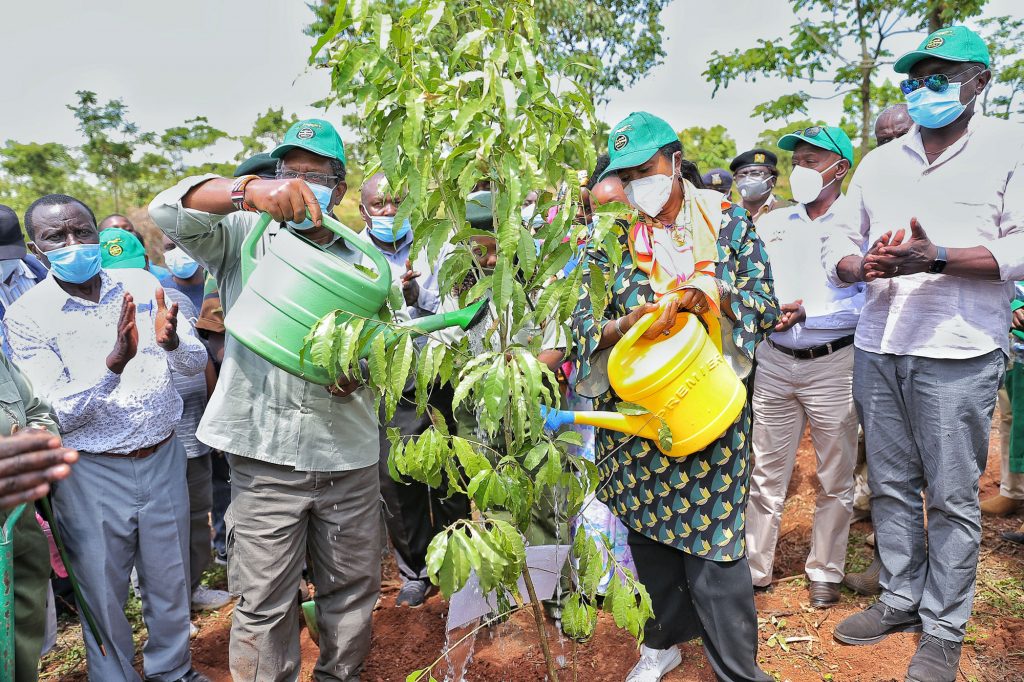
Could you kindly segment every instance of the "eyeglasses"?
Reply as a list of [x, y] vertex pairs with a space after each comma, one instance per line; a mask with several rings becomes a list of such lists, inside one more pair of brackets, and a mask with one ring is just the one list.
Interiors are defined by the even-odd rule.
[[900, 88], [904, 95], [908, 95], [924, 86], [937, 93], [942, 93], [948, 88], [951, 81], [961, 76], [976, 67], [971, 66], [951, 76], [944, 74], [934, 74], [920, 78], [910, 78], [900, 81]]
[[824, 134], [832, 144], [834, 149], [838, 150], [840, 147], [832, 137], [826, 128], [822, 126], [810, 126], [801, 131], [796, 131], [795, 135], [800, 135], [811, 138], [817, 137], [819, 134], [824, 133]]
[[286, 180], [295, 179], [301, 179], [307, 182], [320, 185], [325, 187], [334, 188], [341, 181], [338, 176], [312, 172], [305, 173], [294, 171], [281, 171], [276, 173], [276, 179], [282, 179]]
[[757, 179], [765, 179], [773, 174], [768, 170], [760, 168], [740, 168], [734, 175], [734, 179], [738, 179], [746, 177], [749, 177]]

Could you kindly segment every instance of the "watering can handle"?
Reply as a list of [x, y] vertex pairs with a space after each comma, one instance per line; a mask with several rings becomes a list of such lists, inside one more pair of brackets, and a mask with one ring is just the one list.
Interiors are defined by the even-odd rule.
[[[361, 238], [352, 230], [329, 215], [323, 214], [323, 225], [368, 257], [374, 264], [377, 274], [377, 279], [384, 277], [390, 281], [390, 265], [381, 251], [368, 241]], [[241, 264], [242, 286], [246, 284], [257, 264], [256, 247], [272, 220], [270, 213], [262, 212], [259, 220], [248, 233], [241, 247]], [[307, 218], [309, 213], [307, 208]]]
[[[643, 315], [624, 335], [622, 340], [626, 340], [627, 345], [632, 345], [651, 327], [661, 314], [661, 307], [671, 302], [675, 303], [677, 296], [671, 293], [659, 300], [659, 310]], [[708, 325], [708, 333], [717, 349], [722, 352], [721, 344], [720, 323], [716, 317], [710, 316], [706, 318], [702, 317]], [[684, 314], [697, 314], [688, 312]]]

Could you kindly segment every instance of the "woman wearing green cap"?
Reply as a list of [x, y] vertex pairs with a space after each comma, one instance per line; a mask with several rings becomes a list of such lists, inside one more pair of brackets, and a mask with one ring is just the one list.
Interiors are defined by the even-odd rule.
[[[651, 339], [670, 334], [679, 311], [699, 314], [711, 330], [720, 328], [723, 354], [741, 378], [749, 374], [754, 348], [774, 327], [778, 314], [767, 257], [746, 211], [712, 190], [704, 190], [696, 166], [685, 160], [676, 134], [666, 122], [643, 111], [629, 116], [612, 129], [608, 144], [611, 161], [605, 174], [618, 173], [629, 201], [642, 217], [620, 240], [624, 252], [620, 268], [606, 275], [614, 278], [613, 295], [602, 318], [595, 318], [586, 281], [573, 321], [579, 394], [595, 397], [595, 409], [612, 409], [619, 400], [603, 372], [609, 350], [644, 314], [662, 311], [644, 337]], [[700, 637], [718, 680], [739, 682], [772, 680], [756, 665], [757, 623], [749, 571], [745, 557], [743, 512], [748, 493], [750, 412], [746, 405], [737, 421], [704, 450], [681, 459], [665, 457], [651, 440], [602, 429], [597, 431], [597, 455], [603, 483], [597, 494], [629, 528], [629, 543], [639, 576], [651, 595], [655, 617], [645, 628], [641, 657], [626, 682], [657, 682], [682, 660], [676, 644]], [[659, 299], [674, 291], [675, 305], [658, 306]], [[600, 265], [607, 262], [599, 253], [592, 255]]]

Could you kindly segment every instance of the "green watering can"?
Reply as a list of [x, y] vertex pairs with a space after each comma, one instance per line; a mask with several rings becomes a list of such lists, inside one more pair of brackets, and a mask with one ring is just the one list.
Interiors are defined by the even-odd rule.
[[[270, 243], [262, 259], [256, 260], [256, 247], [273, 218], [264, 212], [241, 246], [242, 291], [225, 319], [226, 330], [245, 347], [282, 370], [313, 383], [330, 386], [337, 379], [322, 368], [300, 361], [300, 353], [309, 330], [325, 315], [338, 310], [359, 317], [391, 323], [386, 304], [392, 284], [390, 265], [379, 249], [330, 216], [323, 215], [323, 225], [367, 256], [373, 263], [372, 273], [336, 256], [323, 247], [288, 230], [281, 231]], [[422, 334], [454, 326], [467, 330], [486, 314], [486, 299], [460, 310], [419, 318], [407, 325]], [[395, 336], [387, 324], [379, 323], [376, 332]], [[360, 350], [360, 357], [365, 357], [369, 350], [369, 343]]]
[[26, 508], [26, 504], [21, 504], [11, 510], [0, 530], [0, 574], [3, 582], [0, 588], [0, 633], [0, 680], [14, 680], [14, 626], [13, 559], [13, 533], [15, 525]]

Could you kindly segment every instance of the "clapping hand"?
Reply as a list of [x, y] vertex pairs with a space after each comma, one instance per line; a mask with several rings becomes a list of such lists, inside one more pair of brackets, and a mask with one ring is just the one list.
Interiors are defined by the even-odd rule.
[[165, 293], [162, 287], [157, 287], [155, 294], [157, 310], [155, 318], [155, 340], [162, 349], [169, 352], [175, 350], [179, 344], [179, 338], [176, 331], [178, 307], [177, 303], [172, 303], [169, 308], [165, 302]]
[[117, 332], [114, 348], [106, 359], [106, 364], [109, 370], [117, 374], [121, 374], [130, 360], [135, 357], [138, 347], [138, 330], [136, 324], [136, 307], [132, 295], [127, 292], [123, 298], [121, 313], [117, 325]]
[[406, 262], [406, 271], [401, 278], [402, 289], [406, 305], [411, 306], [415, 304], [419, 297], [419, 286], [417, 279], [421, 273], [412, 269], [411, 263], [408, 259]]
[[937, 247], [931, 242], [917, 218], [912, 218], [910, 224], [910, 238], [904, 241], [906, 230], [900, 229], [894, 233], [888, 232], [875, 242], [863, 261], [863, 272], [865, 281], [920, 273], [928, 271], [937, 256]]

